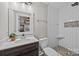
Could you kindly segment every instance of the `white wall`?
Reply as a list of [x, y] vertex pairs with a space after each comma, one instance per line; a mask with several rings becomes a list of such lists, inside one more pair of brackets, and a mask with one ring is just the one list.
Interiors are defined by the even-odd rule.
[[37, 3], [33, 3], [33, 7], [34, 15], [34, 35], [38, 37], [38, 38], [47, 37], [47, 13], [48, 5], [38, 2]]
[[0, 2], [0, 39], [2, 39], [8, 35], [8, 3], [6, 2], [7, 3], [3, 2]]
[[60, 21], [60, 27], [59, 25], [60, 31], [60, 35], [64, 36], [64, 40], [63, 38], [59, 43], [60, 45], [65, 47], [68, 48], [75, 49], [79, 49], [79, 27], [75, 28], [77, 27], [71, 28], [64, 28], [64, 22], [68, 21], [77, 20], [79, 21], [79, 6], [72, 7], [69, 5], [66, 7], [62, 7], [64, 8], [60, 9], [59, 17]]
[[51, 47], [55, 47], [59, 44], [57, 39], [56, 39], [58, 35], [59, 27], [58, 22], [59, 24], [59, 9], [54, 7], [51, 5], [49, 5], [48, 10], [48, 21], [47, 19], [48, 23], [48, 36], [49, 46]]

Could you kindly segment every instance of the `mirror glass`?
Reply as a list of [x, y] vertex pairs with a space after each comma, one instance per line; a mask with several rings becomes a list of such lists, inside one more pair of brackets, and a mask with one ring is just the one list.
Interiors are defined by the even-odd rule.
[[30, 25], [29, 27], [30, 23], [30, 17], [26, 16], [18, 16], [18, 31], [21, 32], [25, 32], [30, 31], [30, 27], [29, 29]]

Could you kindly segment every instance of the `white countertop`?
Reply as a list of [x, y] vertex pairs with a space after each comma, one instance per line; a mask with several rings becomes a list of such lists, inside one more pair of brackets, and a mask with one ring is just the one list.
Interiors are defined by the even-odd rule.
[[20, 39], [20, 38], [13, 42], [6, 40], [8, 39], [4, 40], [0, 40], [0, 50], [8, 49], [11, 48], [22, 45], [29, 44], [34, 42], [38, 42], [38, 41], [35, 37], [31, 36], [33, 37], [28, 37], [24, 39]]

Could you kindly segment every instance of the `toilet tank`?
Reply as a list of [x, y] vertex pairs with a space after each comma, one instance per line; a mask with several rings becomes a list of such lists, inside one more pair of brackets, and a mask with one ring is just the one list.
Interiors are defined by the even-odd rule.
[[46, 48], [48, 45], [48, 38], [42, 38], [40, 39], [39, 40], [39, 44], [41, 48]]

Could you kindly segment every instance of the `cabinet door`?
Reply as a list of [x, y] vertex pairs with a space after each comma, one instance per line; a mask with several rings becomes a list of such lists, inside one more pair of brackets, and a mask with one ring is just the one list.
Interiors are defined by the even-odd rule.
[[38, 45], [39, 47], [38, 43], [34, 43], [28, 46], [30, 47], [21, 51], [23, 52], [20, 53], [21, 56], [38, 56], [39, 52], [38, 54], [39, 50], [38, 52]]

